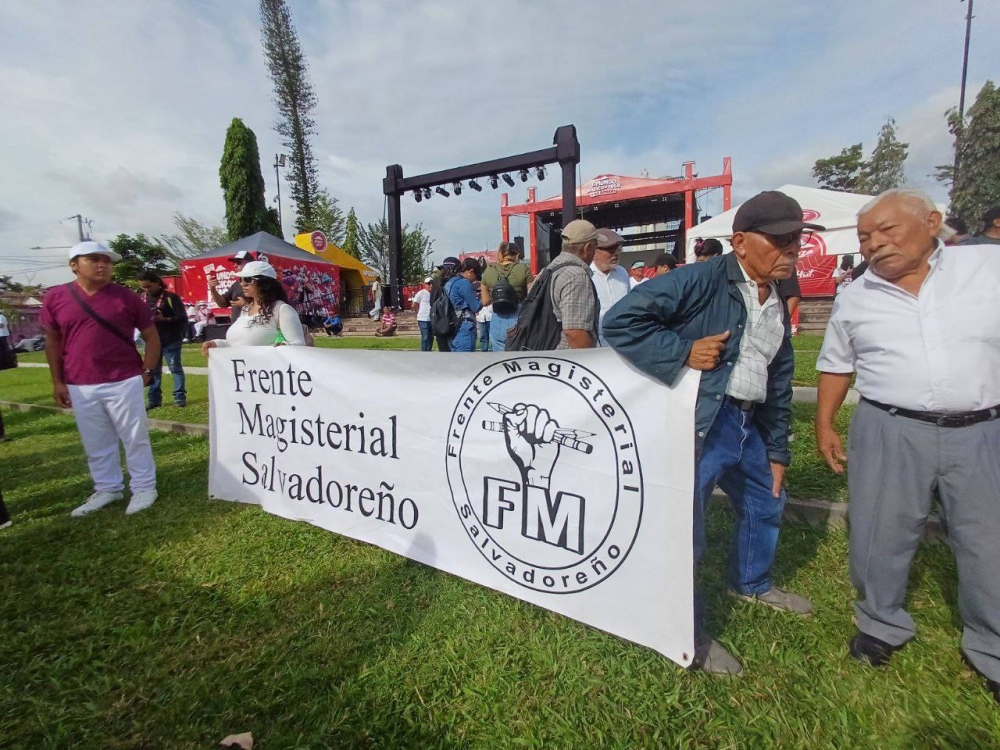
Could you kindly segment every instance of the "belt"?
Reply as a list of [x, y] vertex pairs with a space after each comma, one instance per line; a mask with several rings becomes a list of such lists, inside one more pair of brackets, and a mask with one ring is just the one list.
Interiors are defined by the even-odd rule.
[[964, 412], [944, 412], [911, 410], [887, 405], [862, 397], [863, 401], [894, 416], [899, 416], [924, 422], [935, 424], [940, 427], [951, 428], [965, 427], [997, 418], [1000, 413], [1000, 405], [987, 409]]
[[735, 406], [742, 411], [747, 412], [752, 411], [757, 404], [757, 402], [750, 400], [740, 400], [728, 395], [726, 395], [723, 400], [723, 404], [730, 404]]

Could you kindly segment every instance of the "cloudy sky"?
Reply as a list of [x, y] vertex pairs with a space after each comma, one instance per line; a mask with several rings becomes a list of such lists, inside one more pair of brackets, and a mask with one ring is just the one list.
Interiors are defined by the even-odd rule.
[[[650, 0], [529, 2], [525, 0], [289, 0], [318, 99], [314, 145], [323, 186], [367, 223], [383, 216], [381, 182], [387, 164], [400, 163], [410, 175], [549, 146], [556, 126], [575, 123], [581, 143], [583, 180], [600, 173], [679, 175], [682, 161], [695, 160], [700, 174], [716, 174], [725, 155], [733, 156], [735, 201], [785, 183], [811, 184], [811, 163], [859, 140], [869, 151], [886, 116], [894, 116], [909, 147], [908, 180], [943, 201], [945, 193], [928, 175], [952, 157], [943, 112], [958, 102], [965, 6], [957, 0], [844, 0], [822, 3], [797, 0], [709, 0], [697, 4]], [[18, 273], [17, 279], [53, 284], [69, 278], [65, 270], [38, 271], [62, 262], [66, 250], [28, 250], [32, 246], [68, 246], [76, 237], [76, 220], [57, 221], [78, 213], [92, 220], [93, 237], [106, 240], [120, 232], [170, 233], [174, 211], [221, 225], [224, 211], [217, 171], [226, 129], [232, 117], [241, 117], [258, 135], [269, 200], [274, 198], [273, 154], [280, 150], [254, 0], [0, 0], [0, 151], [6, 179], [0, 181], [0, 273]], [[404, 206], [404, 222], [422, 222], [434, 239], [436, 256], [495, 245], [499, 238], [499, 193], [487, 191]], [[984, 1], [976, 5], [969, 78], [970, 104], [985, 79], [999, 77], [1000, 3]], [[719, 211], [719, 197], [707, 196], [709, 213]], [[551, 179], [542, 186], [541, 196], [558, 190]], [[285, 236], [293, 230], [285, 202]], [[511, 201], [524, 199], [519, 182]]]

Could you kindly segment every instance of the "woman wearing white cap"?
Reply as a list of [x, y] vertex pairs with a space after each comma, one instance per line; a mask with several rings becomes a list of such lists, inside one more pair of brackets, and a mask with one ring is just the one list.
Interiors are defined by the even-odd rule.
[[255, 261], [245, 264], [240, 273], [240, 280], [243, 286], [245, 303], [241, 315], [228, 329], [224, 340], [212, 340], [202, 343], [202, 352], [206, 357], [210, 348], [235, 346], [272, 346], [280, 343], [297, 346], [306, 345], [303, 328], [295, 309], [287, 303], [287, 296], [274, 267], [265, 261]]

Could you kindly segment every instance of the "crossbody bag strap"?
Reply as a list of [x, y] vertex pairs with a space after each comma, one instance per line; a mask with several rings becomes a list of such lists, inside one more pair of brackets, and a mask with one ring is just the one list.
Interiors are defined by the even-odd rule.
[[98, 315], [79, 294], [74, 281], [69, 284], [69, 293], [85, 313], [93, 319], [98, 324], [129, 345], [134, 346], [135, 342], [128, 336], [108, 321]]

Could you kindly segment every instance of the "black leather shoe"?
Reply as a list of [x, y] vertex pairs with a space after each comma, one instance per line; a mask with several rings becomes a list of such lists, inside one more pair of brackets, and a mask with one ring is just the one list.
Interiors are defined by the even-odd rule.
[[903, 646], [894, 646], [860, 631], [849, 643], [849, 650], [850, 656], [859, 661], [864, 662], [874, 667], [880, 667], [885, 665], [896, 651], [900, 650]]

